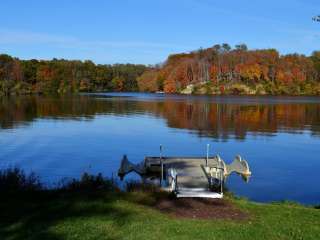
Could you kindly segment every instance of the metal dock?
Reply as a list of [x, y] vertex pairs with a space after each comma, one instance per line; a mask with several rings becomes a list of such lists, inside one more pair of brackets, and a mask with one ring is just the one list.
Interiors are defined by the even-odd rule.
[[247, 179], [251, 174], [248, 163], [239, 156], [238, 155], [230, 165], [226, 164], [219, 156], [209, 157], [208, 153], [206, 157], [162, 157], [161, 153], [159, 157], [146, 157], [140, 164], [134, 164], [129, 161], [125, 155], [123, 158], [118, 173], [118, 175], [122, 178], [128, 173], [133, 171], [144, 177], [147, 176], [157, 176], [159, 179], [160, 186], [163, 190], [170, 191], [176, 194], [177, 197], [189, 197], [212, 198], [223, 198], [223, 185], [228, 175], [235, 172]]

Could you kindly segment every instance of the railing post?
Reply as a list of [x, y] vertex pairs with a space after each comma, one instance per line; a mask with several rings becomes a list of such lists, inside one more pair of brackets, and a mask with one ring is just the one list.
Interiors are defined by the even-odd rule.
[[221, 177], [220, 176], [221, 186], [221, 194], [223, 194], [223, 170], [219, 170], [221, 171], [220, 175]]
[[162, 151], [162, 145], [160, 145], [160, 162], [161, 170], [160, 185], [161, 188], [163, 181], [163, 166]]
[[207, 145], [207, 149], [206, 162], [206, 168], [208, 165], [209, 153], [209, 149], [210, 145], [208, 143]]
[[224, 176], [224, 168], [222, 168], [222, 162], [220, 158], [219, 157], [219, 161], [220, 175], [220, 191], [222, 195], [223, 193], [223, 184], [224, 180], [223, 182]]

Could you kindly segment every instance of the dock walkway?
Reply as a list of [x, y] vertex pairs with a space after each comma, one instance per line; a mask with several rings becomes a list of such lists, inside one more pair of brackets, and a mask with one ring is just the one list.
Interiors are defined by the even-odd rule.
[[[125, 176], [128, 172], [134, 171], [142, 176], [145, 175], [153, 175], [160, 176], [159, 179], [163, 179], [161, 186], [164, 190], [172, 191], [179, 197], [190, 197], [213, 198], [223, 198], [222, 185], [226, 176], [232, 172], [236, 172], [240, 174], [249, 176], [251, 173], [248, 165], [246, 161], [242, 160], [240, 156], [237, 156], [233, 162], [228, 166], [219, 156], [211, 157], [145, 157], [144, 161], [138, 164], [131, 164], [124, 155], [118, 174], [121, 177]], [[215, 182], [220, 185], [221, 192], [212, 192], [212, 186]]]

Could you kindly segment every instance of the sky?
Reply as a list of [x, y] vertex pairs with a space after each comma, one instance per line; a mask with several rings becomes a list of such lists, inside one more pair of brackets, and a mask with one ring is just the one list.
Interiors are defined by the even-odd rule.
[[47, 59], [58, 58], [83, 60], [88, 59], [100, 64], [129, 63], [156, 64], [165, 61], [169, 54], [187, 52], [201, 48], [206, 48], [218, 43], [228, 43], [232, 46], [241, 43], [246, 43], [250, 49], [271, 48], [277, 48], [282, 54], [297, 53], [309, 55], [315, 50], [320, 50], [320, 22], [312, 22], [312, 17], [320, 14], [320, 0], [272, 0], [264, 1], [242, 0], [107, 0], [30, 0], [26, 1], [18, 0], [1, 0], [0, 9], [0, 53], [5, 53], [23, 59]]

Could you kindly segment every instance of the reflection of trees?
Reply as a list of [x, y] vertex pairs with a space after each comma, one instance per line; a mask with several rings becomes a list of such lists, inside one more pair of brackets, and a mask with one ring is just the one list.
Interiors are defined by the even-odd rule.
[[246, 137], [246, 133], [271, 135], [277, 131], [296, 132], [304, 130], [310, 130], [313, 135], [319, 135], [320, 131], [320, 104], [252, 104], [248, 105], [242, 104], [221, 104], [203, 101], [177, 101], [173, 100], [155, 101], [136, 101], [128, 99], [119, 99], [115, 98], [105, 99], [101, 99], [85, 96], [78, 96], [76, 97], [50, 98], [36, 97], [30, 97], [5, 99], [1, 99], [0, 106], [0, 124], [1, 128], [11, 128], [18, 124], [24, 124], [33, 121], [37, 118], [60, 118], [74, 120], [92, 119], [96, 115], [103, 114], [120, 115], [147, 114], [166, 119], [168, 126], [174, 128], [188, 129], [196, 133], [201, 136], [209, 136], [218, 139], [228, 139], [231, 135], [241, 139]]
[[168, 106], [164, 112], [164, 116], [168, 121], [168, 125], [172, 127], [197, 130], [200, 135], [209, 136], [217, 138], [227, 139], [230, 134], [243, 139], [249, 131], [254, 134], [271, 134], [280, 131], [292, 131], [296, 132], [301, 130], [310, 129], [315, 135], [320, 133], [315, 129], [320, 123], [319, 118], [320, 105], [312, 104], [298, 104], [276, 105], [252, 105], [222, 104], [198, 103], [190, 104], [180, 103], [176, 103], [176, 107]]

